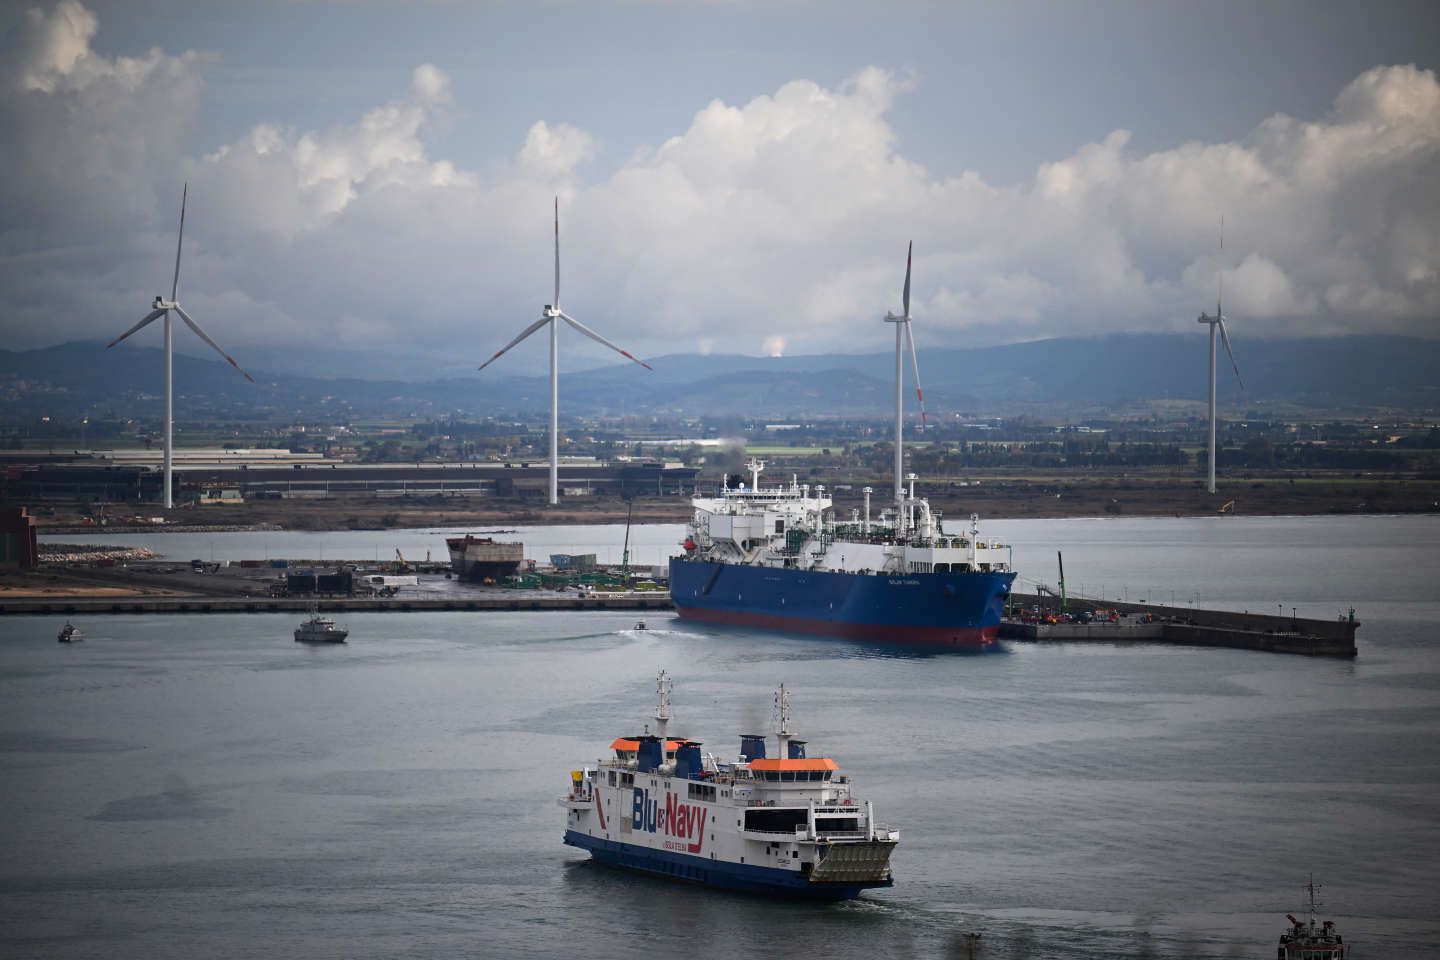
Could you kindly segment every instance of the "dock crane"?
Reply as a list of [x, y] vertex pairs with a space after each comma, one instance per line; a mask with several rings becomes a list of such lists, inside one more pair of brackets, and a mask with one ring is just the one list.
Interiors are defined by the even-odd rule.
[[1060, 611], [1063, 613], [1068, 611], [1068, 600], [1066, 592], [1064, 572], [1063, 569], [1063, 554], [1057, 550], [1057, 558], [1059, 566], [1059, 578], [1058, 583], [1060, 594]]
[[395, 551], [397, 564], [397, 572], [402, 573], [407, 573], [411, 572], [411, 566], [403, 556], [401, 550], [397, 547]]
[[1220, 513], [1234, 513], [1236, 501], [1237, 500], [1231, 499], [1221, 506], [1218, 511]]

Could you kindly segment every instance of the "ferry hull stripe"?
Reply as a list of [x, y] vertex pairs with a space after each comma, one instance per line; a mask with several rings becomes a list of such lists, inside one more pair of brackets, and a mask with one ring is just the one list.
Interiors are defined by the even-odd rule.
[[833, 901], [853, 899], [866, 889], [893, 886], [892, 879], [860, 884], [811, 882], [796, 871], [735, 863], [621, 843], [567, 830], [563, 839], [566, 844], [589, 851], [596, 860], [605, 864], [737, 891], [775, 895], [799, 899]]

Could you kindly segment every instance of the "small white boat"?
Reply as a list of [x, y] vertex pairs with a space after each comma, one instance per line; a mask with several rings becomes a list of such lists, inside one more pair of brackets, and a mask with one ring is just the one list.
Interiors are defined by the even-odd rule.
[[63, 643], [71, 643], [83, 641], [84, 637], [82, 631], [67, 621], [58, 633], [58, 642]]
[[337, 625], [334, 619], [314, 614], [304, 623], [294, 631], [294, 639], [298, 642], [321, 643], [345, 643], [349, 631]]
[[644, 630], [648, 629], [645, 620], [641, 620], [636, 623], [634, 630]]

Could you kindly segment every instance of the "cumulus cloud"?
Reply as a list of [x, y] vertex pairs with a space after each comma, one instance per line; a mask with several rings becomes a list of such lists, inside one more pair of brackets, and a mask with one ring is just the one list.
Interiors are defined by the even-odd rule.
[[[972, 173], [940, 177], [904, 155], [889, 112], [916, 80], [869, 66], [833, 89], [800, 78], [746, 102], [701, 104], [684, 130], [656, 132], [651, 146], [600, 170], [597, 137], [559, 118], [537, 118], [505, 162], [477, 170], [434, 155], [427, 133], [454, 96], [442, 68], [422, 63], [394, 99], [322, 129], [297, 129], [278, 117], [225, 144], [194, 143], [208, 57], [192, 52], [105, 58], [92, 47], [104, 24], [75, 0], [24, 14], [0, 100], [0, 121], [15, 152], [0, 186], [0, 279], [8, 295], [7, 338], [18, 346], [115, 334], [168, 278], [180, 181], [192, 183], [185, 275], [187, 297], [227, 347], [269, 340], [333, 342], [487, 357], [550, 300], [551, 195], [560, 195], [566, 309], [632, 350], [771, 353], [885, 348], [884, 311], [898, 308], [905, 242], [915, 240], [914, 316], [921, 345], [976, 343], [1125, 330], [1189, 330], [1222, 285], [1236, 338], [1324, 332], [1432, 332], [1440, 305], [1440, 86], [1434, 73], [1411, 66], [1374, 67], [1345, 87], [1322, 118], [1270, 117], [1237, 143], [1184, 143], [1151, 153], [1134, 150], [1128, 131], [1098, 131], [1095, 141], [1038, 165], [1028, 182], [999, 187]], [[570, 346], [596, 362], [609, 356], [578, 337]], [[1226, 215], [1226, 247], [1217, 250], [1216, 225]]]
[[538, 120], [529, 130], [517, 159], [519, 169], [523, 174], [543, 179], [571, 176], [580, 164], [593, 158], [596, 149], [593, 138], [585, 131], [565, 123], [550, 124]]
[[448, 76], [435, 65], [427, 63], [415, 68], [412, 75], [412, 88], [419, 99], [430, 102], [448, 102], [450, 98], [450, 88]]
[[97, 18], [75, 0], [63, 0], [50, 17], [37, 7], [27, 11], [25, 28], [27, 35], [21, 47], [23, 55], [15, 61], [19, 69], [19, 82], [23, 89], [53, 93], [65, 78], [73, 75], [78, 61], [90, 56], [89, 45], [98, 28]]

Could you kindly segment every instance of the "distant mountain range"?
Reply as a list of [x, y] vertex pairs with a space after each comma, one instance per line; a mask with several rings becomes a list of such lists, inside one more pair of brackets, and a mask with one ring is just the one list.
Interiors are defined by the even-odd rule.
[[[931, 349], [919, 356], [927, 407], [932, 415], [1096, 416], [1194, 405], [1206, 400], [1206, 341], [1203, 335], [1114, 335], [1097, 338], [1068, 338], [973, 349]], [[572, 415], [729, 415], [770, 419], [833, 416], [883, 416], [893, 408], [893, 353], [765, 358], [730, 355], [669, 355], [652, 359], [653, 374], [627, 363], [561, 374], [561, 413]], [[252, 386], [221, 362], [175, 355], [175, 377], [185, 416], [236, 418], [259, 416], [321, 420], [348, 416], [531, 415], [548, 408], [548, 378], [484, 372], [415, 380], [424, 363], [409, 357], [391, 379], [325, 378], [251, 367], [259, 383]], [[1233, 414], [1397, 410], [1419, 413], [1440, 409], [1440, 340], [1373, 336], [1248, 342], [1240, 346], [1243, 393], [1221, 352], [1220, 403]], [[124, 345], [108, 352], [99, 342], [77, 342], [23, 352], [0, 350], [0, 395], [6, 402], [0, 417], [158, 415], [162, 390], [162, 356], [157, 348]], [[344, 356], [312, 353], [303, 358], [308, 368], [335, 370]], [[383, 366], [383, 358], [365, 354], [352, 368]]]

